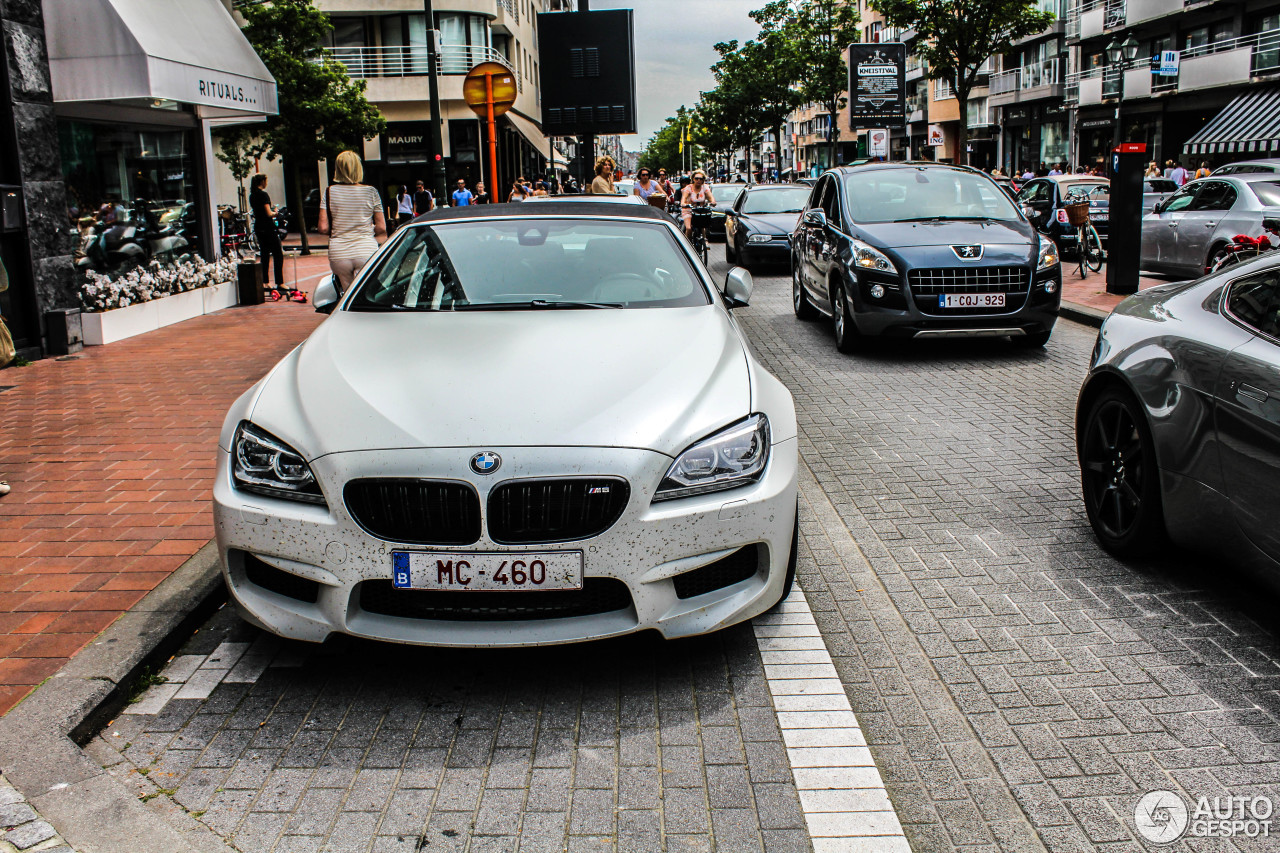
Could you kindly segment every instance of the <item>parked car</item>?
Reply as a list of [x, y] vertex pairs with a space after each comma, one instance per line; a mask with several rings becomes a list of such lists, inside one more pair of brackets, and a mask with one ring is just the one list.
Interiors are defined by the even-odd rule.
[[1230, 563], [1262, 573], [1274, 582], [1280, 563], [1280, 529], [1275, 520], [1275, 488], [1280, 479], [1280, 320], [1280, 256], [1266, 255], [1194, 281], [1162, 284], [1125, 299], [1103, 323], [1077, 406], [1076, 439], [1084, 502], [1091, 525], [1103, 547], [1120, 556], [1141, 554], [1170, 539], [1179, 547], [1207, 552], [1216, 568]]
[[1239, 161], [1219, 167], [1212, 172], [1210, 177], [1258, 173], [1280, 173], [1280, 158], [1263, 158], [1254, 160]]
[[832, 318], [838, 349], [851, 352], [869, 338], [879, 336], [931, 338], [1008, 336], [1024, 346], [1043, 346], [1049, 338], [1058, 313], [1061, 296], [1061, 268], [1055, 243], [1039, 234], [990, 177], [970, 168], [931, 163], [886, 163], [831, 170], [822, 176], [812, 191], [792, 238], [793, 309], [802, 320], [820, 313]]
[[[1023, 184], [1018, 194], [1018, 201], [1025, 215], [1038, 230], [1050, 236], [1062, 251], [1074, 251], [1077, 240], [1076, 229], [1070, 225], [1065, 206], [1075, 200], [1086, 199], [1095, 188], [1109, 186], [1109, 179], [1088, 175], [1063, 175], [1037, 178], [1030, 180]], [[1107, 233], [1107, 219], [1095, 218], [1091, 215], [1091, 221], [1105, 243]]]
[[791, 254], [791, 236], [811, 191], [809, 187], [792, 184], [766, 184], [749, 187], [740, 193], [725, 219], [726, 237], [726, 260], [749, 269], [754, 265], [765, 261], [788, 262]]
[[1212, 268], [1234, 236], [1240, 234], [1256, 237], [1262, 235], [1264, 218], [1280, 218], [1280, 176], [1269, 172], [1205, 178], [1185, 184], [1142, 218], [1141, 266], [1144, 270], [1197, 278]]
[[[1082, 197], [1090, 203], [1090, 220], [1100, 231], [1100, 236], [1109, 226], [1109, 210], [1110, 184], [1088, 185], [1087, 191]], [[1155, 206], [1177, 190], [1176, 182], [1168, 179], [1155, 178], [1144, 180], [1144, 189], [1142, 214], [1150, 213]], [[1072, 194], [1069, 198], [1081, 197], [1078, 192]]]
[[747, 183], [729, 183], [717, 184], [711, 187], [712, 195], [716, 202], [712, 207], [710, 225], [708, 229], [708, 236], [713, 241], [724, 240], [726, 236], [726, 216], [748, 185]]
[[1162, 178], [1145, 178], [1143, 184], [1143, 214], [1147, 213], [1154, 209], [1155, 205], [1162, 201], [1178, 189], [1178, 185], [1172, 179]]
[[670, 217], [647, 205], [589, 202], [465, 206], [432, 212], [397, 230], [340, 297], [331, 279], [320, 282], [312, 300], [329, 318], [230, 408], [220, 437], [213, 507], [220, 559], [233, 602], [250, 622], [282, 636], [317, 642], [334, 633], [423, 645], [495, 647], [555, 644], [653, 630], [669, 638], [709, 633], [773, 608], [791, 588], [796, 564], [797, 426], [791, 393], [756, 361], [731, 312], [751, 299], [751, 273], [735, 268], [718, 289]]

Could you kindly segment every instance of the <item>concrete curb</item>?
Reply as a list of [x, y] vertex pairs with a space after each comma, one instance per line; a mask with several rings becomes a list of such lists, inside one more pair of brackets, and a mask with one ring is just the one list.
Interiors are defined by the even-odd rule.
[[1062, 301], [1058, 316], [1097, 328], [1101, 327], [1103, 322], [1110, 313], [1077, 303]]
[[81, 853], [198, 853], [229, 848], [195, 820], [185, 832], [139, 800], [79, 747], [127, 704], [130, 689], [147, 669], [155, 671], [226, 598], [214, 542], [209, 542], [0, 721], [0, 768], [11, 784]]

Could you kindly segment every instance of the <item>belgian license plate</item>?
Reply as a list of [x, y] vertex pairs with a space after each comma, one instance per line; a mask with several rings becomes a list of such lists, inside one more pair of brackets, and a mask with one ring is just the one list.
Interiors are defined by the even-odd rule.
[[939, 294], [939, 308], [1005, 308], [1005, 293], [966, 293], [964, 294]]
[[1107, 213], [1090, 213], [1089, 218], [1093, 221], [1109, 221], [1109, 212]]
[[393, 584], [396, 588], [435, 590], [574, 590], [582, 588], [583, 566], [583, 551], [568, 551], [537, 553], [515, 552], [470, 552], [392, 551]]

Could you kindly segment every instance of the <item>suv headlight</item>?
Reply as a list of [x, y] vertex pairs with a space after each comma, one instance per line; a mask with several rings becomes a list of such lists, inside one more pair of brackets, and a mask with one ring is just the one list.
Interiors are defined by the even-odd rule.
[[1058, 264], [1060, 260], [1056, 244], [1050, 239], [1040, 234], [1039, 253], [1039, 257], [1037, 265], [1037, 270], [1041, 270], [1048, 269]]
[[881, 252], [867, 244], [857, 240], [851, 240], [854, 265], [858, 268], [897, 274], [897, 270], [891, 259]]
[[232, 448], [232, 473], [234, 486], [240, 490], [274, 498], [324, 505], [325, 499], [311, 470], [300, 454], [284, 442], [246, 421], [241, 423], [236, 433]]
[[686, 449], [669, 468], [653, 498], [655, 502], [735, 488], [755, 482], [762, 476], [770, 454], [770, 433], [768, 419], [764, 414], [754, 414], [744, 420], [732, 425]]

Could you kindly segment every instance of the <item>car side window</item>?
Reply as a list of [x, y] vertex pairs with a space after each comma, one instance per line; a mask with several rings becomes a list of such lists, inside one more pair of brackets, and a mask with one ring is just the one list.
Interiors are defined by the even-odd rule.
[[1227, 297], [1227, 307], [1232, 316], [1247, 327], [1280, 341], [1280, 271], [1268, 271], [1244, 278], [1232, 284]]
[[1188, 208], [1194, 200], [1198, 188], [1194, 186], [1187, 186], [1180, 189], [1169, 197], [1161, 209], [1161, 213], [1176, 212]]
[[1044, 200], [1044, 190], [1047, 189], [1045, 182], [1034, 181], [1027, 184], [1019, 191], [1018, 196], [1019, 203], [1030, 203]]
[[806, 205], [806, 210], [814, 209], [820, 207], [821, 195], [824, 188], [824, 181], [820, 179], [814, 186], [812, 190]]
[[827, 189], [824, 193], [822, 201], [823, 210], [828, 220], [834, 227], [839, 228], [841, 220], [840, 216], [839, 195], [838, 189], [839, 185], [838, 179], [828, 176], [827, 181]]
[[1188, 209], [1199, 211], [1217, 211], [1230, 210], [1237, 197], [1236, 190], [1228, 183], [1224, 181], [1207, 181], [1201, 185], [1200, 189], [1193, 202]]

